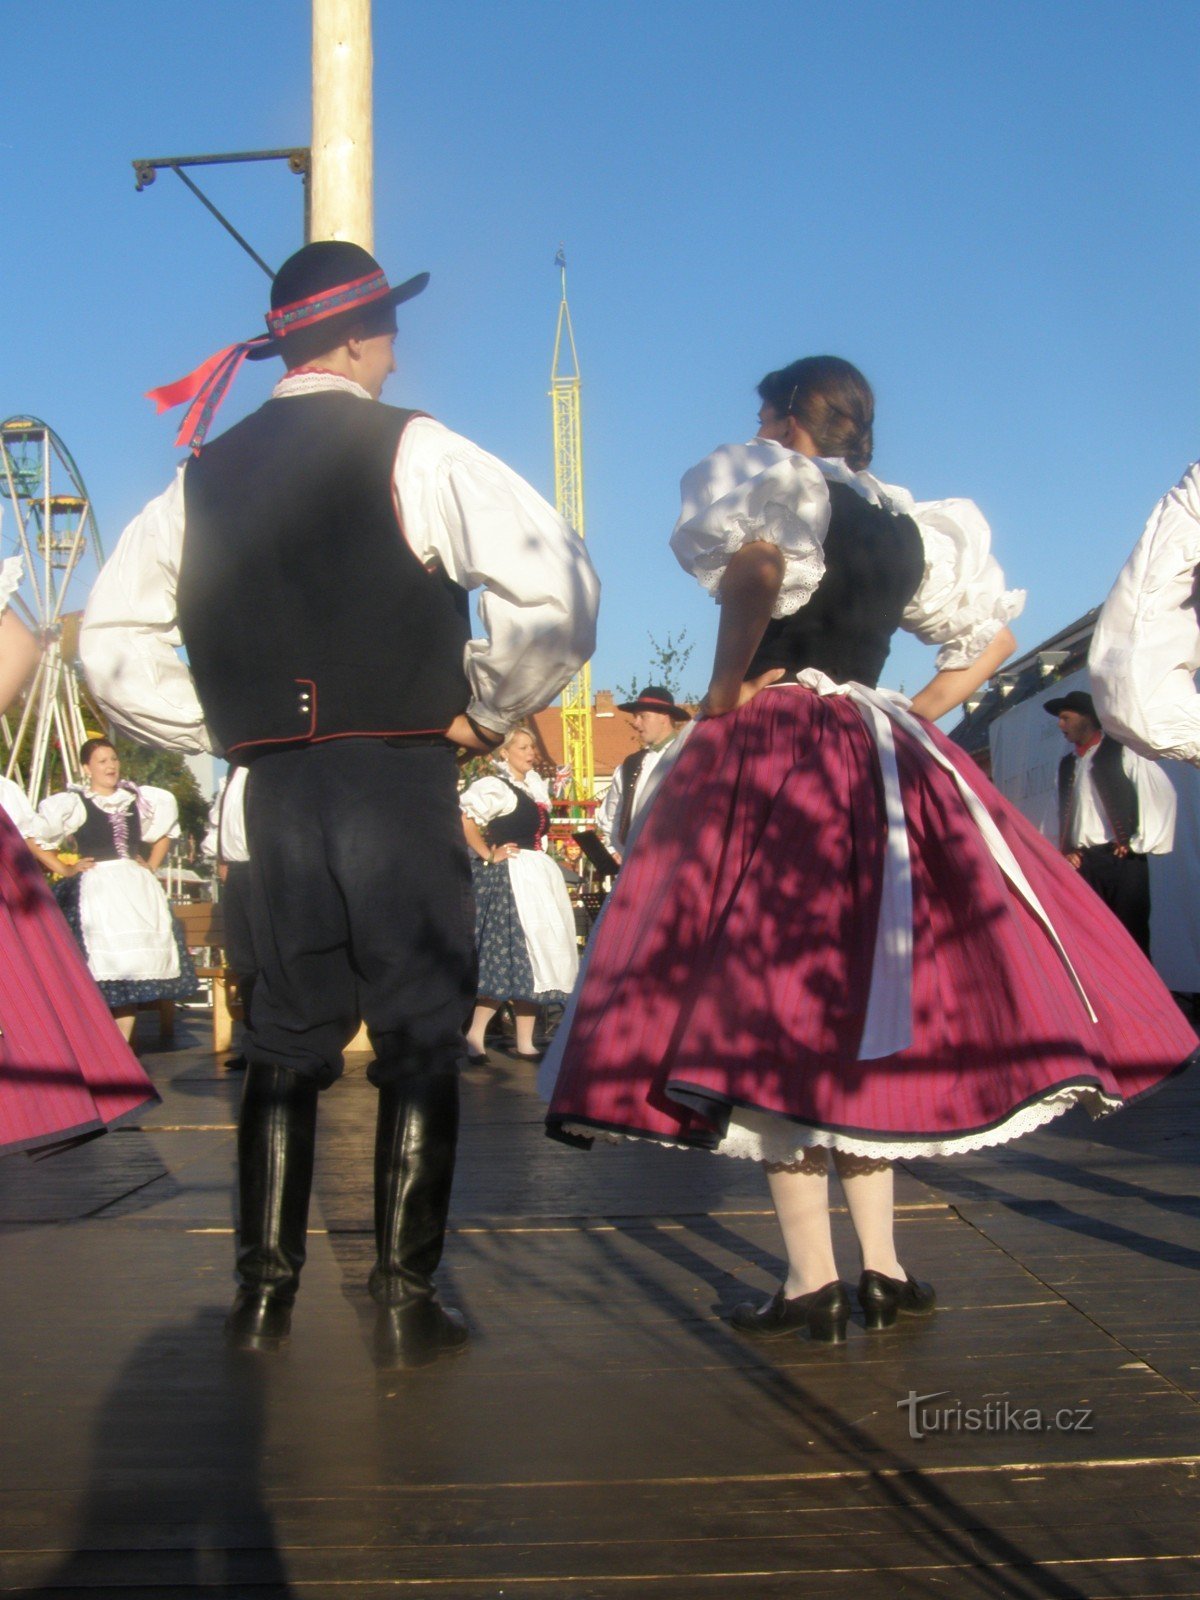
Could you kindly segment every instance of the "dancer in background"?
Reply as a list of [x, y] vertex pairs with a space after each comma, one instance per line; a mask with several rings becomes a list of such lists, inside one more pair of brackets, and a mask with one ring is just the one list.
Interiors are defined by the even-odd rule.
[[1092, 695], [1075, 690], [1044, 703], [1043, 710], [1056, 718], [1070, 749], [1059, 764], [1057, 785], [1059, 844], [1066, 859], [1118, 918], [1148, 957], [1150, 953], [1151, 895], [1148, 856], [1169, 854], [1173, 848], [1177, 807], [1176, 792], [1163, 769], [1102, 732]]
[[78, 753], [85, 783], [47, 797], [39, 808], [47, 841], [55, 845], [73, 837], [79, 856], [75, 873], [56, 888], [56, 897], [126, 1040], [132, 1037], [138, 1005], [159, 1001], [188, 999], [200, 986], [179, 925], [156, 875], [179, 831], [177, 802], [169, 790], [122, 780], [118, 754], [109, 739], [91, 738]]
[[635, 700], [619, 705], [616, 709], [629, 714], [641, 748], [623, 759], [614, 773], [596, 814], [595, 828], [602, 842], [618, 862], [622, 860], [628, 836], [648, 797], [652, 797], [656, 786], [650, 782], [652, 773], [662, 760], [670, 754], [681, 731], [692, 718], [687, 710], [675, 704], [668, 688], [660, 686], [649, 686], [641, 691]]
[[[41, 843], [45, 833], [18, 786], [4, 779], [0, 825], [0, 1152], [46, 1149], [131, 1120], [159, 1097], [118, 1031], [33, 857], [64, 874], [70, 870]], [[0, 564], [0, 712], [9, 706], [37, 660], [37, 642], [7, 605], [21, 578], [20, 559], [11, 558]], [[15, 810], [17, 827], [9, 820]]]
[[[898, 1259], [894, 1235], [892, 1161], [998, 1145], [1081, 1104], [1098, 1114], [1130, 1102], [1192, 1059], [1197, 1041], [1137, 946], [1054, 849], [992, 787], [969, 758], [931, 726], [992, 675], [1015, 647], [1008, 625], [1023, 603], [991, 556], [988, 524], [970, 501], [919, 502], [870, 476], [875, 401], [863, 375], [841, 359], [817, 356], [767, 375], [760, 387], [759, 437], [718, 450], [685, 476], [674, 553], [722, 607], [712, 678], [701, 716], [646, 817], [594, 936], [582, 985], [544, 1064], [551, 1132], [568, 1140], [633, 1137], [751, 1159], [764, 1164], [786, 1251], [787, 1277], [766, 1304], [738, 1306], [732, 1323], [747, 1335], [844, 1339], [851, 1306], [834, 1258], [828, 1211], [828, 1156], [839, 1173], [861, 1251], [858, 1299], [870, 1330], [934, 1310], [935, 1294]], [[941, 647], [934, 677], [912, 701], [876, 688], [897, 627]]]
[[574, 917], [562, 872], [544, 849], [549, 829], [550, 797], [544, 781], [536, 771], [537, 749], [532, 735], [522, 727], [512, 731], [498, 752], [494, 772], [475, 781], [460, 796], [465, 836], [471, 850], [479, 966], [478, 997], [466, 1037], [469, 1062], [478, 1065], [487, 1062], [485, 1030], [501, 1004], [512, 1003], [516, 1033], [513, 1053], [518, 1060], [541, 1061], [534, 1043], [534, 1027], [540, 1006], [565, 1002], [578, 974], [578, 949]]

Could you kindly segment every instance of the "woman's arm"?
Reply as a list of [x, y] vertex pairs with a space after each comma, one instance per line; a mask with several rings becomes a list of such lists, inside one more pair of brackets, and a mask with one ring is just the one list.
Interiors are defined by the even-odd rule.
[[41, 653], [41, 645], [21, 619], [7, 608], [0, 617], [0, 714], [7, 709], [31, 673]]
[[930, 721], [936, 721], [960, 705], [978, 688], [988, 680], [1015, 651], [1016, 641], [1010, 629], [1004, 625], [979, 656], [966, 667], [940, 671], [912, 698], [912, 710]]
[[152, 873], [157, 871], [167, 856], [171, 842], [167, 834], [150, 844], [148, 855], [145, 859], [145, 864]]
[[68, 877], [76, 875], [81, 869], [85, 870], [94, 863], [89, 859], [86, 867], [81, 863], [69, 863], [64, 861], [52, 850], [40, 844], [30, 837], [25, 837], [25, 843], [30, 852], [44, 869], [59, 876]]
[[469, 815], [463, 813], [464, 832], [469, 846], [483, 861], [495, 864], [503, 861], [519, 853], [519, 847], [513, 844], [504, 844], [494, 847], [489, 845], [479, 827]]
[[747, 544], [735, 553], [723, 575], [720, 590], [721, 613], [711, 681], [700, 710], [703, 715], [720, 715], [737, 708], [783, 676], [783, 668], [775, 669], [754, 680], [745, 681], [745, 673], [759, 645], [780, 591], [784, 572], [784, 556], [778, 546], [762, 540]]

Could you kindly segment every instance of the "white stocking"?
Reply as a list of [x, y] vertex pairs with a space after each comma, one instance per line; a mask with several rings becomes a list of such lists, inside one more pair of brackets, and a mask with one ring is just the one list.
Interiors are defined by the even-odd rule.
[[894, 1237], [894, 1186], [892, 1165], [887, 1161], [867, 1159], [836, 1151], [835, 1164], [859, 1244], [863, 1270], [876, 1271], [888, 1277], [904, 1279], [905, 1273], [897, 1258]]
[[793, 1167], [767, 1167], [770, 1192], [783, 1237], [788, 1264], [784, 1293], [789, 1299], [818, 1290], [837, 1278], [830, 1223], [828, 1197], [828, 1165], [825, 1150], [817, 1148], [806, 1152], [802, 1160]]

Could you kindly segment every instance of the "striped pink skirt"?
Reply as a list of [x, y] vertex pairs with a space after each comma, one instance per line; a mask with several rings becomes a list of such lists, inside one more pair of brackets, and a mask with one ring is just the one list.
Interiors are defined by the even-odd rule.
[[0, 1153], [32, 1149], [104, 1130], [135, 1115], [159, 1097], [119, 1032], [66, 923], [29, 852], [5, 815], [0, 813]]
[[864, 717], [846, 697], [782, 686], [762, 693], [739, 712], [697, 724], [659, 793], [599, 923], [571, 1013], [547, 1065], [550, 1131], [561, 1136], [625, 1135], [784, 1162], [812, 1144], [885, 1157], [956, 1152], [1009, 1140], [1081, 1102], [1097, 1115], [1131, 1102], [1179, 1070], [1197, 1053], [1197, 1037], [1132, 939], [1052, 846], [994, 789], [969, 757], [931, 728], [928, 733], [992, 818], [1057, 934], [1062, 950], [1001, 870], [951, 775], [900, 727], [893, 735], [912, 866], [911, 1042], [894, 1054], [860, 1060], [879, 924], [887, 828], [879, 755]]

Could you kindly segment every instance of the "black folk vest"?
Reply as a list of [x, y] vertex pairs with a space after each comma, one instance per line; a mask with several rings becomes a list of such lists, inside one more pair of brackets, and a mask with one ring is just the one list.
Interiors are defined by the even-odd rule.
[[177, 596], [180, 629], [203, 712], [222, 750], [244, 762], [274, 748], [346, 737], [404, 737], [438, 735], [469, 702], [463, 655], [471, 627], [466, 592], [440, 571], [428, 572], [412, 553], [400, 529], [393, 494], [393, 466], [402, 431], [414, 414], [337, 391], [273, 399], [206, 447], [184, 470], [185, 536]]
[[537, 849], [549, 815], [548, 808], [540, 806], [521, 787], [502, 779], [517, 798], [514, 810], [496, 818], [487, 826], [486, 835], [490, 845], [516, 844], [521, 849]]
[[80, 793], [86, 812], [85, 821], [74, 831], [75, 846], [80, 856], [100, 861], [135, 858], [140, 854], [142, 841], [140, 818], [136, 802], [118, 815], [108, 812], [97, 806], [87, 795]]
[[[1100, 804], [1116, 843], [1127, 845], [1139, 827], [1139, 807], [1136, 786], [1124, 769], [1121, 744], [1109, 735], [1104, 735], [1091, 758], [1091, 778]], [[1071, 822], [1079, 757], [1069, 752], [1060, 762], [1058, 776], [1060, 847], [1067, 848], [1067, 833]]]
[[824, 545], [825, 573], [809, 601], [791, 616], [771, 620], [745, 676], [750, 679], [782, 666], [791, 676], [809, 666], [820, 670], [837, 683], [852, 681], [876, 687], [904, 610], [918, 588], [924, 573], [923, 545], [917, 525], [909, 517], [872, 504], [848, 485], [830, 481], [831, 520]]
[[626, 756], [620, 765], [622, 780], [622, 792], [613, 834], [614, 844], [621, 849], [630, 830], [637, 787], [648, 752], [645, 747]]

